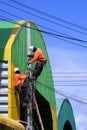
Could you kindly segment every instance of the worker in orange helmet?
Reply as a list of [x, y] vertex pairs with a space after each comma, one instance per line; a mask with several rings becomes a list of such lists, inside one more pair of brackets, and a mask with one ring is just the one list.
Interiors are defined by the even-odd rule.
[[17, 93], [20, 93], [20, 88], [23, 82], [23, 80], [25, 80], [27, 76], [28, 75], [22, 75], [20, 72], [19, 68], [15, 67], [17, 68], [14, 68], [15, 77], [14, 78], [14, 85], [15, 89], [19, 92]]
[[[34, 70], [32, 74], [32, 78], [30, 78], [36, 80], [41, 73], [43, 69], [44, 64], [46, 64], [46, 62], [45, 57], [41, 49], [39, 48], [37, 48], [33, 46], [29, 46], [29, 50], [31, 54], [31, 55], [28, 56], [31, 58], [29, 62], [29, 64], [34, 64], [32, 63], [36, 62]], [[32, 53], [33, 51], [33, 55]]]

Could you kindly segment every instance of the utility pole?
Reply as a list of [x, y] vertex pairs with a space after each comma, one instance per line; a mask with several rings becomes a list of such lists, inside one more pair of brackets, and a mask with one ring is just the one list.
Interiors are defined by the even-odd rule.
[[[29, 100], [27, 106], [27, 123], [26, 130], [34, 130], [33, 121], [33, 107], [32, 107], [34, 103], [36, 110], [37, 114], [39, 121], [39, 122], [41, 126], [41, 130], [44, 130], [44, 127], [41, 117], [38, 106], [36, 101], [35, 94], [35, 86], [34, 82], [36, 81], [28, 80], [27, 81], [29, 92], [28, 91], [29, 95], [29, 98], [28, 96]], [[28, 70], [29, 76], [33, 75], [31, 73], [31, 69], [29, 67], [28, 65]]]
[[26, 130], [33, 130], [33, 122], [32, 113], [33, 107], [32, 109], [33, 98], [33, 94], [32, 87], [33, 89], [32, 82], [29, 82], [29, 86], [30, 92], [29, 101], [27, 105], [27, 123]]

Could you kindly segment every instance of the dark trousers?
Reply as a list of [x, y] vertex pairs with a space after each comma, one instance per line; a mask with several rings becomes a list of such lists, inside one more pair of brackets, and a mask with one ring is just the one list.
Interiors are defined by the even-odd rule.
[[25, 102], [27, 97], [29, 97], [27, 95], [28, 91], [28, 87], [23, 85], [24, 84], [22, 84], [18, 86], [14, 89], [18, 92], [20, 100], [20, 106], [22, 106], [23, 102]]
[[36, 80], [41, 73], [43, 69], [43, 64], [37, 63], [36, 64], [32, 75], [35, 79]]

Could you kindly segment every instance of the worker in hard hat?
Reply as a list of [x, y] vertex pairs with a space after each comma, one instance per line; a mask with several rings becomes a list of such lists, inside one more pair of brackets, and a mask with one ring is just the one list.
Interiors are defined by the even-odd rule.
[[14, 68], [15, 77], [14, 78], [14, 85], [15, 89], [19, 92], [20, 90], [19, 86], [22, 84], [23, 80], [25, 80], [27, 76], [26, 75], [22, 75], [20, 72], [19, 68], [15, 67], [17, 68]]
[[18, 92], [20, 100], [20, 107], [26, 107], [26, 102], [24, 102], [24, 100], [26, 97], [26, 95], [24, 95], [27, 88], [26, 89], [24, 84], [23, 86], [23, 82], [27, 77], [29, 75], [25, 75], [21, 74], [19, 68], [15, 67], [17, 68], [14, 68], [15, 77], [14, 78], [14, 86], [16, 91]]
[[[31, 55], [28, 56], [31, 58], [29, 62], [29, 64], [33, 64], [35, 61], [36, 63], [32, 76], [32, 79], [36, 80], [41, 73], [43, 69], [43, 67], [46, 62], [45, 57], [41, 49], [39, 48], [37, 48], [33, 46], [29, 46], [29, 50], [31, 54]], [[32, 53], [33, 53], [33, 54], [32, 55]]]

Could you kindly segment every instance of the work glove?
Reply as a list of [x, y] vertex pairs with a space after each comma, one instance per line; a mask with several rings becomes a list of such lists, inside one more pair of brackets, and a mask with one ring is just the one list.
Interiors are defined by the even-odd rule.
[[33, 58], [34, 55], [30, 54], [31, 55], [27, 55], [27, 57], [32, 58]]
[[28, 67], [30, 64], [30, 60], [28, 63]]

